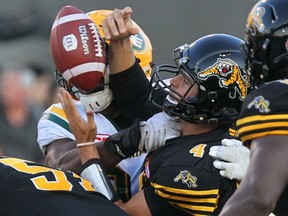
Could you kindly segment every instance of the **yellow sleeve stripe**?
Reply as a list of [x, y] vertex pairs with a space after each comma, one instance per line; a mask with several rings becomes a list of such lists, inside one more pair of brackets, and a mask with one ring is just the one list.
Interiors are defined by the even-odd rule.
[[286, 114], [279, 114], [275, 115], [257, 115], [251, 116], [237, 120], [237, 126], [239, 126], [243, 124], [246, 124], [250, 122], [261, 121], [269, 121], [273, 120], [273, 121], [277, 120], [281, 120], [283, 121], [287, 120], [288, 122], [288, 115]]
[[232, 128], [229, 128], [229, 134], [234, 137], [238, 137], [238, 131]]
[[[206, 213], [205, 215], [207, 215], [207, 211], [208, 212], [212, 213], [215, 209], [217, 207], [201, 206], [197, 206], [189, 204], [185, 204], [177, 203], [170, 202], [170, 203], [179, 207], [179, 208], [195, 211], [202, 211]], [[194, 213], [193, 215], [195, 215]]]
[[[195, 198], [187, 197], [183, 196], [183, 194], [175, 195], [169, 194], [162, 192], [159, 190], [157, 190], [156, 193], [160, 196], [167, 199], [171, 199], [181, 201], [191, 202], [200, 203], [208, 203], [215, 204], [217, 200], [217, 197], [213, 198], [203, 197], [193, 197]], [[193, 195], [192, 193], [191, 195]]]
[[[194, 191], [190, 189], [179, 189], [168, 187], [163, 186], [155, 183], [152, 183], [152, 185], [155, 189], [155, 193], [166, 200], [168, 202], [176, 206], [189, 212], [194, 212], [192, 213], [198, 212], [200, 216], [201, 215], [206, 215], [211, 213], [215, 210], [219, 196], [218, 193], [219, 190], [217, 189], [201, 191]], [[203, 214], [200, 213], [202, 210]]]
[[262, 137], [270, 135], [288, 135], [288, 131], [286, 130], [274, 130], [272, 131], [267, 131], [256, 133], [254, 133], [243, 136], [240, 135], [242, 143], [243, 142], [249, 141], [251, 140]]
[[51, 106], [48, 111], [54, 114], [56, 114], [60, 117], [67, 121], [68, 121], [68, 120], [65, 113], [63, 109], [55, 106]]
[[271, 130], [276, 129], [288, 127], [288, 122], [285, 122], [280, 121], [276, 122], [271, 122], [256, 124], [246, 126], [239, 129], [239, 133], [241, 137], [241, 134], [246, 133], [246, 132], [251, 133], [251, 131], [256, 130], [264, 130], [262, 129]]
[[151, 183], [152, 186], [156, 189], [169, 192], [176, 193], [183, 195], [188, 195], [205, 196], [218, 195], [218, 189], [206, 190], [200, 191], [196, 191], [184, 189], [180, 189], [169, 187], [163, 186], [155, 183]]
[[218, 201], [219, 197], [219, 190], [217, 189], [210, 190], [196, 191], [189, 189], [179, 189], [168, 187], [163, 186], [155, 183], [151, 183], [155, 190], [155, 193], [159, 196], [163, 198], [169, 203], [190, 213], [192, 212], [194, 216], [196, 212], [199, 215], [210, 215], [214, 211], [217, 206]]
[[56, 124], [60, 126], [71, 133], [72, 133], [70, 129], [69, 123], [66, 119], [66, 121], [59, 117], [60, 116], [55, 115], [52, 113], [46, 113], [40, 118], [43, 120], [45, 119], [55, 123]]

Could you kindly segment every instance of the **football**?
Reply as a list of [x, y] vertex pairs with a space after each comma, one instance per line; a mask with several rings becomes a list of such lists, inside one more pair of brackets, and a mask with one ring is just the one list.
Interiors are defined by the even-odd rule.
[[105, 43], [98, 30], [97, 27], [87, 14], [81, 10], [73, 6], [68, 5], [62, 8], [57, 15], [51, 29], [50, 40], [50, 49], [53, 60], [57, 70], [69, 83], [77, 88], [84, 93], [90, 92], [95, 89], [98, 84], [102, 82], [105, 68], [106, 60]]

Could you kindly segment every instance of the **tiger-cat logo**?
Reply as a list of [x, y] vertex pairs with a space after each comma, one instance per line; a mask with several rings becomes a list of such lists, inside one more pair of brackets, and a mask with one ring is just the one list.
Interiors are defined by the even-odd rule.
[[186, 184], [190, 189], [192, 187], [195, 188], [199, 185], [196, 184], [197, 179], [194, 175], [193, 177], [190, 172], [186, 170], [182, 171], [180, 171], [180, 173], [174, 178], [174, 182], [179, 182], [177, 181], [182, 180], [182, 183]]
[[265, 28], [265, 26], [263, 22], [263, 16], [265, 15], [265, 11], [266, 12], [264, 7], [258, 7], [254, 10], [253, 11], [253, 20], [255, 24], [255, 26], [258, 30], [259, 32], [263, 32]]
[[227, 88], [234, 88], [234, 91], [230, 93], [229, 97], [234, 99], [237, 95], [237, 93], [240, 95], [239, 98], [242, 102], [244, 100], [247, 94], [248, 88], [250, 87], [249, 78], [247, 75], [243, 75], [241, 74], [241, 70], [239, 67], [233, 60], [229, 59], [221, 59], [219, 58], [216, 63], [199, 73], [198, 74], [198, 78], [204, 80], [205, 80], [212, 76], [217, 76], [219, 79], [219, 85], [222, 89], [222, 87]]
[[258, 109], [260, 113], [267, 113], [271, 111], [269, 108], [270, 102], [267, 100], [262, 96], [258, 96], [254, 98], [253, 101], [248, 104], [247, 108], [250, 109], [253, 107], [256, 109]]

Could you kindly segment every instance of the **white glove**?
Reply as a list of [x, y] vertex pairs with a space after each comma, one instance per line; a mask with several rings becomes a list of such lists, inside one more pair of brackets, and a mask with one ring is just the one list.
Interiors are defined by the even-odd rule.
[[247, 147], [243, 146], [242, 142], [238, 140], [234, 139], [224, 139], [221, 141], [222, 145], [220, 146], [214, 146], [210, 148], [210, 150], [209, 155], [216, 159], [213, 163], [214, 167], [220, 170], [220, 175], [227, 178], [232, 179], [236, 179], [240, 181], [242, 180], [245, 174], [248, 167], [249, 161], [250, 151]]
[[139, 150], [142, 151], [146, 152], [155, 150], [164, 145], [166, 140], [169, 139], [179, 136], [180, 136], [181, 131], [181, 127], [179, 118], [169, 116], [169, 115], [164, 112], [161, 112], [156, 114], [145, 122], [145, 121], [140, 122], [141, 139], [139, 145]]

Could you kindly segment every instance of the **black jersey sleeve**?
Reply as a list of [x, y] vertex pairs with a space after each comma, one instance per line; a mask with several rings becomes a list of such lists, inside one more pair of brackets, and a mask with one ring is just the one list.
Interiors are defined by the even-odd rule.
[[149, 95], [149, 81], [146, 77], [142, 69], [137, 61], [136, 61], [134, 65], [121, 73], [115, 74], [110, 75], [110, 87], [112, 91], [114, 100], [117, 107], [120, 110], [127, 120], [133, 122], [136, 117], [140, 117], [142, 120], [146, 120], [156, 113], [161, 110], [155, 106], [150, 102], [148, 97]]
[[281, 81], [274, 81], [263, 85], [259, 88], [249, 93], [242, 106], [242, 108], [237, 124], [240, 139], [242, 140], [244, 144], [248, 145], [251, 140], [265, 136], [272, 135], [288, 135], [288, 100], [285, 100], [288, 94], [288, 80], [283, 80]]

